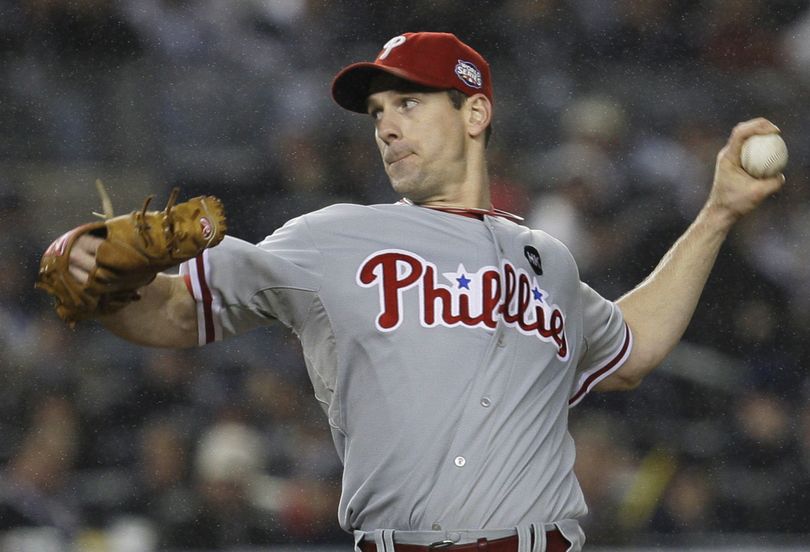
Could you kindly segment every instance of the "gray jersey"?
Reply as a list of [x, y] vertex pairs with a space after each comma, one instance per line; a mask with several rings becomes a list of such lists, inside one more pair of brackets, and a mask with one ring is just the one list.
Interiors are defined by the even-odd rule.
[[[480, 220], [401, 203], [375, 206], [337, 205], [294, 219], [256, 246], [231, 237], [183, 266], [198, 304], [200, 344], [217, 340], [279, 319], [299, 336], [315, 395], [325, 408], [344, 471], [339, 517], [344, 530], [492, 529], [576, 519], [588, 511], [573, 470], [575, 445], [567, 430], [568, 410], [596, 384], [617, 369], [629, 355], [633, 340], [618, 308], [581, 282], [574, 260], [562, 244], [546, 234], [493, 215]], [[562, 522], [570, 541], [578, 538]]]

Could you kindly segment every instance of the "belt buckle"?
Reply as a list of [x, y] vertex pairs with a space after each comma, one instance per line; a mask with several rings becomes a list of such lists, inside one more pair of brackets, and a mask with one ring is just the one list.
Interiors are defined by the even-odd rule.
[[441, 549], [447, 548], [452, 546], [456, 543], [454, 541], [445, 539], [446, 540], [437, 541], [428, 545], [428, 550], [432, 550]]

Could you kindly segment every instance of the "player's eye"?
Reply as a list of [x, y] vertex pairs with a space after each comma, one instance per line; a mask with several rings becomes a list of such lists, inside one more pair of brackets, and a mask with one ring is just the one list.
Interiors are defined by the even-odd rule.
[[403, 110], [409, 110], [416, 106], [418, 104], [418, 100], [414, 98], [404, 98], [401, 102], [401, 106]]
[[382, 110], [377, 108], [373, 108], [368, 111], [369, 116], [373, 119], [376, 120], [379, 120]]

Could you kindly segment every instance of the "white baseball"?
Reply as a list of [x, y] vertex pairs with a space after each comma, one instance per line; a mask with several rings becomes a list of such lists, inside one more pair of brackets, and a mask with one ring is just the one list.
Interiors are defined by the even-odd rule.
[[747, 139], [743, 144], [741, 152], [741, 164], [745, 171], [755, 178], [769, 178], [781, 173], [787, 164], [788, 154], [786, 144], [778, 133], [773, 133], [762, 135], [755, 135]]

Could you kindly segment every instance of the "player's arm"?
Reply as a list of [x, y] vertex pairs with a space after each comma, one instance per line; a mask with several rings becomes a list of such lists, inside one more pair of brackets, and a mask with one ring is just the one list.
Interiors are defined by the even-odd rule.
[[[139, 289], [140, 299], [111, 314], [99, 316], [99, 321], [110, 331], [128, 341], [147, 346], [180, 348], [196, 346], [197, 342], [197, 324], [196, 303], [187, 289], [182, 277], [159, 273], [150, 284]], [[103, 239], [88, 235], [79, 238], [70, 253], [70, 273], [79, 282], [85, 282], [95, 263], [95, 253]]]
[[709, 198], [696, 219], [663, 258], [655, 269], [641, 284], [617, 301], [633, 334], [633, 350], [623, 366], [595, 387], [600, 391], [632, 389], [666, 357], [680, 340], [688, 325], [722, 244], [736, 222], [781, 188], [785, 178], [781, 175], [768, 179], [754, 179], [741, 168], [740, 155], [743, 141], [753, 135], [779, 131], [771, 122], [760, 118], [741, 123], [735, 127], [726, 145], [718, 154], [713, 185]]

